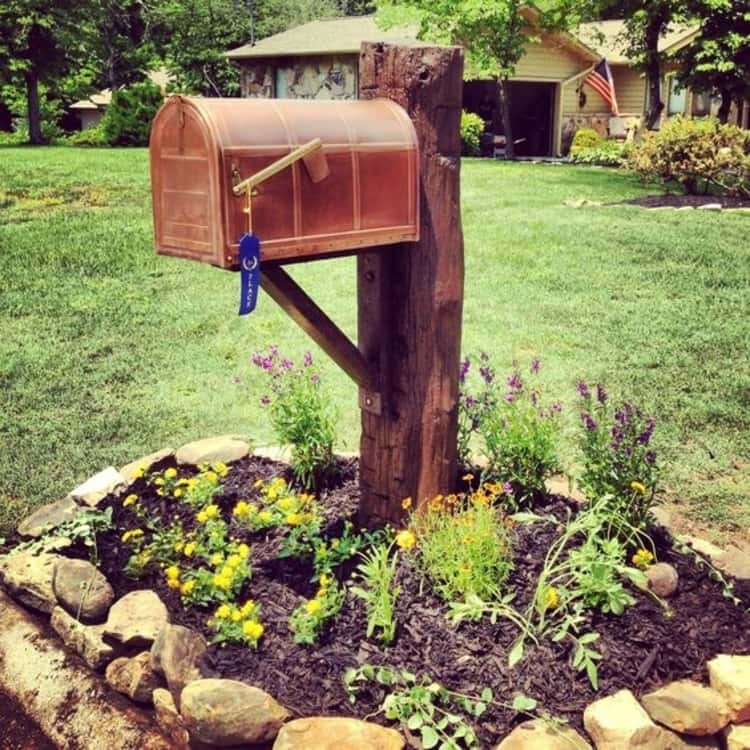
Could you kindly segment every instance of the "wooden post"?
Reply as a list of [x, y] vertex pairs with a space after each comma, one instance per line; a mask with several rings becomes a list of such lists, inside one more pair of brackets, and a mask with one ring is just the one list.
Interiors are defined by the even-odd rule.
[[[361, 511], [366, 519], [398, 521], [402, 518], [401, 500], [410, 496], [416, 505], [439, 493], [451, 492], [456, 478], [457, 402], [463, 296], [463, 243], [460, 212], [460, 146], [459, 125], [462, 101], [463, 50], [456, 47], [401, 47], [378, 43], [364, 43], [361, 50], [359, 72], [360, 98], [388, 97], [405, 108], [415, 125], [419, 141], [421, 236], [418, 242], [366, 252], [358, 255], [358, 345], [365, 358], [379, 375], [381, 406], [379, 415], [363, 407], [360, 455]], [[367, 403], [365, 393], [359, 403]]]

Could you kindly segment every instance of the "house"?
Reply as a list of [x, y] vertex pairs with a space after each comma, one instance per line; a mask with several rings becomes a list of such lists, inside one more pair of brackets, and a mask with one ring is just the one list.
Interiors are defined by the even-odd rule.
[[[112, 93], [110, 89], [104, 89], [87, 98], [74, 103], [68, 108], [79, 117], [82, 131], [98, 125], [112, 98]], [[165, 92], [171, 78], [165, 69], [149, 72], [147, 78]]]
[[[576, 130], [583, 127], [592, 128], [603, 134], [624, 134], [638, 126], [645, 108], [647, 89], [644, 75], [634, 68], [619, 48], [617, 36], [622, 29], [622, 21], [608, 21], [585, 25], [575, 34], [565, 32], [549, 33], [536, 28], [537, 11], [525, 7], [524, 12], [534, 35], [516, 69], [510, 84], [512, 126], [517, 156], [546, 156], [566, 153]], [[226, 56], [241, 67], [241, 96], [277, 98], [356, 98], [358, 94], [358, 59], [361, 43], [368, 41], [382, 41], [403, 44], [417, 44], [415, 29], [407, 27], [381, 30], [371, 15], [314, 21], [228, 52]], [[464, 108], [482, 115], [488, 133], [501, 135], [502, 129], [496, 81], [491, 80], [466, 80], [464, 86]], [[594, 89], [583, 84], [586, 75], [604, 56], [610, 64], [620, 111], [619, 117], [613, 117], [609, 105]], [[678, 90], [669, 71], [665, 79], [667, 110], [699, 114], [711, 107], [706, 98]], [[666, 54], [687, 43], [697, 33], [695, 29], [682, 29], [664, 37], [660, 49]]]

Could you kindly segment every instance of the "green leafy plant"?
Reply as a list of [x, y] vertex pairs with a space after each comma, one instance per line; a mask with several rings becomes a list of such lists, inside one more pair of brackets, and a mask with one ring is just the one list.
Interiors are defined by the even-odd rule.
[[241, 605], [223, 603], [218, 607], [208, 622], [215, 632], [212, 642], [217, 644], [232, 643], [247, 645], [255, 649], [264, 632], [264, 628], [260, 621], [260, 606], [252, 600], [248, 600]]
[[297, 480], [306, 488], [316, 487], [334, 468], [333, 446], [335, 438], [335, 415], [330, 399], [321, 384], [319, 372], [314, 367], [310, 352], [305, 354], [301, 365], [295, 365], [291, 360], [280, 356], [277, 347], [272, 346], [267, 353], [256, 352], [252, 359], [254, 364], [268, 374], [270, 381], [270, 393], [262, 398], [262, 403], [269, 408], [271, 423], [280, 444], [291, 447], [290, 464]]
[[398, 553], [393, 551], [393, 544], [379, 544], [361, 555], [361, 561], [356, 570], [356, 575], [363, 585], [352, 587], [351, 592], [365, 601], [367, 612], [367, 637], [371, 638], [374, 634], [385, 644], [393, 643], [396, 632], [396, 624], [395, 609], [400, 590], [394, 583], [398, 561]]
[[101, 128], [97, 126], [78, 131], [69, 135], [65, 139], [65, 143], [72, 146], [83, 147], [105, 147], [109, 145], [105, 136]]
[[590, 147], [581, 148], [571, 153], [571, 162], [578, 164], [583, 164], [603, 166], [619, 167], [624, 166], [626, 162], [631, 149], [630, 144], [622, 143], [611, 140], [604, 140], [598, 145]]
[[485, 125], [484, 120], [477, 114], [463, 110], [461, 115], [460, 126], [460, 134], [462, 146], [462, 154], [466, 156], [478, 156], [480, 153], [480, 138], [484, 131]]
[[634, 148], [629, 161], [630, 166], [645, 177], [677, 182], [689, 193], [698, 194], [712, 191], [732, 195], [750, 197], [750, 132], [731, 125], [723, 125], [715, 118], [689, 118], [677, 116], [666, 121], [658, 132], [650, 133]]
[[659, 473], [656, 453], [651, 445], [656, 420], [643, 414], [642, 410], [629, 402], [613, 405], [602, 384], [593, 389], [581, 381], [577, 386], [582, 402], [580, 417], [580, 446], [583, 456], [583, 470], [579, 482], [589, 498], [604, 501], [606, 506], [613, 510], [612, 519], [623, 519], [625, 526], [621, 531], [612, 526], [611, 531], [629, 537], [632, 527], [645, 533], [651, 522], [650, 510], [655, 501]]
[[[498, 506], [500, 499], [506, 496], [504, 488], [496, 484], [489, 484], [467, 494], [438, 496], [430, 500], [426, 506], [411, 515], [409, 528], [417, 544], [416, 562], [422, 572], [432, 583], [437, 594], [446, 601], [461, 600], [472, 594], [488, 600], [500, 597], [504, 583], [512, 570], [510, 541], [502, 512]], [[397, 536], [397, 543], [404, 545]]]
[[103, 137], [109, 145], [128, 146], [147, 146], [152, 122], [157, 111], [162, 104], [163, 98], [160, 88], [149, 81], [143, 81], [117, 90], [113, 92], [111, 101], [99, 125]]
[[326, 624], [338, 614], [343, 606], [345, 598], [345, 593], [335, 578], [324, 574], [320, 578], [318, 591], [315, 597], [299, 605], [291, 614], [289, 623], [296, 643], [310, 645], [315, 643]]
[[389, 692], [379, 710], [389, 720], [396, 721], [412, 732], [418, 732], [422, 749], [427, 750], [438, 747], [442, 750], [459, 750], [463, 748], [479, 748], [479, 742], [475, 731], [467, 719], [478, 719], [484, 714], [493, 698], [492, 690], [486, 688], [476, 697], [449, 690], [426, 675], [419, 677], [410, 672], [367, 664], [357, 669], [349, 669], [344, 676], [344, 683], [351, 702], [356, 702], [358, 692], [369, 682], [374, 682], [387, 688]]
[[595, 130], [590, 128], [580, 128], [575, 133], [570, 149], [570, 153], [571, 157], [575, 157], [582, 152], [591, 149], [599, 148], [605, 142], [605, 138]]

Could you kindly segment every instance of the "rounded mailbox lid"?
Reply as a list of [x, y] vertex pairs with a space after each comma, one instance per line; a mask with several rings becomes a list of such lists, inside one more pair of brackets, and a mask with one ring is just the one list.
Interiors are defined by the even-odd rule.
[[[171, 96], [154, 119], [150, 148], [156, 244], [158, 252], [203, 260], [223, 267], [236, 267], [239, 237], [250, 229], [261, 239], [263, 260], [291, 261], [372, 246], [419, 239], [417, 137], [406, 111], [390, 100], [334, 101], [250, 99], [217, 99]], [[323, 159], [325, 169], [314, 168], [312, 162], [298, 161], [271, 177], [253, 195], [249, 221], [247, 196], [233, 194], [233, 183], [248, 178], [313, 139], [323, 142], [315, 162]]]

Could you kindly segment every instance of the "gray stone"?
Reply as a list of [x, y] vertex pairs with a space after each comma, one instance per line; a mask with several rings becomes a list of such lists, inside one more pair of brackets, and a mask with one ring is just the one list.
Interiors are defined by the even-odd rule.
[[120, 657], [111, 662], [107, 667], [105, 673], [105, 679], [112, 688], [128, 697], [135, 702], [146, 705], [151, 705], [153, 691], [160, 686], [158, 675], [151, 669], [149, 652], [143, 652], [134, 657]]
[[153, 670], [165, 676], [169, 689], [177, 702], [183, 689], [188, 683], [202, 678], [202, 674], [198, 666], [198, 662], [207, 650], [207, 643], [201, 634], [183, 626], [166, 624], [160, 631], [151, 648], [151, 662]]
[[710, 211], [722, 211], [722, 204], [718, 203], [707, 203], [701, 205], [697, 207], [697, 210]]
[[496, 750], [591, 750], [591, 745], [577, 732], [573, 729], [564, 725], [559, 726], [540, 719], [533, 719], [519, 725], [496, 746]]
[[708, 662], [707, 666], [709, 675], [710, 685], [723, 696], [727, 703], [731, 712], [731, 720], [736, 723], [750, 721], [750, 655], [732, 655], [720, 654]]
[[170, 741], [174, 750], [188, 750], [190, 745], [189, 734], [178, 711], [171, 693], [167, 689], [157, 688], [153, 692], [152, 697], [157, 725], [164, 734]]
[[677, 732], [695, 736], [704, 736], [716, 734], [730, 722], [730, 710], [728, 704], [718, 691], [690, 680], [679, 680], [671, 683], [643, 696], [641, 702], [651, 718]]
[[55, 554], [41, 553], [36, 555], [29, 551], [19, 551], [0, 557], [0, 579], [4, 584], [11, 595], [19, 601], [32, 608], [50, 614], [57, 603], [52, 584], [55, 565], [60, 556]]
[[655, 505], [650, 508], [650, 512], [654, 518], [656, 524], [664, 528], [669, 529], [672, 527], [672, 515], [668, 509], [661, 505]]
[[179, 448], [176, 453], [177, 464], [185, 464], [197, 466], [208, 463], [222, 462], [228, 464], [241, 459], [248, 455], [250, 448], [249, 444], [243, 440], [232, 436], [218, 436], [189, 443]]
[[676, 569], [668, 563], [659, 562], [649, 566], [646, 572], [648, 587], [653, 593], [662, 598], [667, 598], [673, 595], [677, 590], [679, 579]]
[[729, 547], [722, 556], [720, 562], [721, 569], [726, 573], [734, 577], [742, 580], [746, 580], [750, 579], [750, 554], [744, 550], [734, 547]]
[[105, 628], [106, 636], [126, 646], [150, 646], [157, 637], [161, 629], [168, 624], [168, 611], [156, 593], [150, 590], [137, 590], [127, 594], [111, 606]]
[[141, 470], [147, 474], [154, 465], [174, 455], [175, 452], [173, 448], [169, 447], [142, 457], [120, 468], [119, 473], [129, 487], [137, 478], [136, 474]]
[[108, 611], [115, 598], [113, 589], [103, 574], [88, 561], [68, 558], [60, 558], [55, 565], [52, 586], [58, 601], [68, 612], [85, 622], [99, 622], [105, 619]]
[[683, 736], [665, 729], [664, 731], [668, 738], [667, 750], [719, 750], [720, 746], [719, 741], [713, 736], [695, 737]]
[[37, 538], [59, 526], [63, 523], [72, 519], [84, 510], [70, 497], [67, 497], [61, 500], [41, 506], [17, 526], [18, 535]]
[[688, 535], [681, 535], [677, 538], [682, 542], [689, 545], [690, 547], [701, 555], [707, 558], [714, 564], [718, 565], [726, 552], [723, 549], [704, 539]]
[[109, 644], [104, 641], [104, 625], [89, 626], [78, 622], [61, 607], [57, 606], [53, 609], [50, 624], [53, 629], [59, 636], [67, 647], [79, 655], [92, 670], [100, 670], [116, 656], [116, 650]]
[[258, 744], [271, 741], [276, 737], [282, 725], [290, 714], [267, 693], [259, 689], [234, 680], [216, 679], [203, 679], [189, 683], [181, 694], [181, 715], [192, 738], [206, 743], [223, 747], [245, 743]]
[[669, 750], [670, 739], [668, 733], [654, 723], [629, 690], [622, 690], [614, 694], [591, 703], [585, 710], [583, 718], [585, 728], [598, 750]]
[[692, 211], [694, 210], [694, 206], [689, 205], [685, 205], [678, 208], [676, 209], [679, 211]]
[[116, 493], [125, 488], [126, 482], [120, 473], [113, 467], [109, 467], [94, 475], [73, 490], [69, 496], [81, 504], [91, 507], [97, 507], [100, 501], [110, 494]]
[[[273, 750], [401, 750], [405, 744], [403, 737], [396, 730], [352, 718], [326, 717], [312, 717], [295, 720], [283, 725], [273, 746]], [[577, 750], [573, 746], [567, 750]]]
[[723, 730], [723, 735], [726, 745], [726, 750], [750, 750], [750, 723], [731, 724]]

